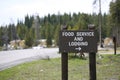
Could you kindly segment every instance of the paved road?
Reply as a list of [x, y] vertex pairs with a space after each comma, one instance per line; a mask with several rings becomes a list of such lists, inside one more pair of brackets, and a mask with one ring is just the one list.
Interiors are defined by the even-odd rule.
[[60, 57], [60, 54], [58, 54], [58, 48], [43, 48], [39, 49], [30, 49], [18, 50], [4, 51], [0, 51], [0, 71], [11, 67], [25, 62], [29, 62], [34, 60], [43, 59], [53, 58]]

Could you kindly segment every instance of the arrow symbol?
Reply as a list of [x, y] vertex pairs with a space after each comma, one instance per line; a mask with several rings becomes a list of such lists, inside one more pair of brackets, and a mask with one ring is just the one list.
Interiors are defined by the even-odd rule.
[[80, 51], [81, 49], [81, 47], [77, 47], [79, 48], [75, 48], [75, 49]]

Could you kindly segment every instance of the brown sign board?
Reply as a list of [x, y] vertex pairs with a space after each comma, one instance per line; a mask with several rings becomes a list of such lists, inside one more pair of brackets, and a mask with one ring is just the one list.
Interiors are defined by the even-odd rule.
[[82, 52], [97, 52], [97, 42], [98, 38], [97, 40], [97, 35], [96, 31], [89, 31], [91, 30], [85, 31], [72, 31], [62, 30], [64, 31], [60, 31], [59, 36], [59, 52], [71, 52], [75, 53]]

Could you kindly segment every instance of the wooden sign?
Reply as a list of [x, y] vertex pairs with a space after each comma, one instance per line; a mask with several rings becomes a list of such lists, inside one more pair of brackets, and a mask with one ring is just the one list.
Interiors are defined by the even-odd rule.
[[64, 31], [60, 31], [59, 38], [59, 52], [77, 52], [75, 53], [80, 52], [97, 52], [97, 36], [95, 31], [89, 31], [91, 30], [85, 31], [68, 31], [62, 30]]

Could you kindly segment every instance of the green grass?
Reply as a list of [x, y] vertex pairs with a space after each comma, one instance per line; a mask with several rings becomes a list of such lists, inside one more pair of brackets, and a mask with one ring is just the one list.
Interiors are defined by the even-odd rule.
[[[0, 80], [61, 80], [61, 59], [59, 58], [56, 59], [44, 60], [35, 61], [27, 63], [26, 63], [13, 67], [12, 68], [1, 71], [0, 72]], [[97, 80], [120, 80], [120, 55], [102, 55], [102, 57], [100, 60], [97, 55], [97, 64], [96, 62], [97, 70]], [[69, 62], [68, 67], [69, 71], [68, 69], [69, 79], [67, 80], [89, 80], [89, 64], [88, 57], [85, 61], [85, 59], [81, 59], [77, 57], [76, 58], [72, 57], [69, 57], [69, 61], [67, 62]]]
[[98, 80], [120, 80], [120, 54], [116, 55], [111, 55], [107, 54], [109, 55], [103, 55], [103, 59], [97, 59], [97, 74]]

